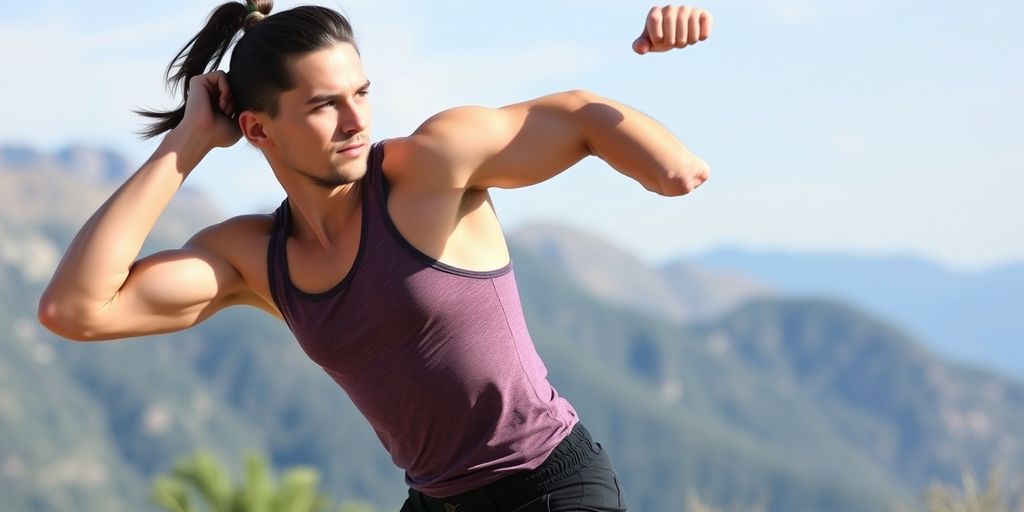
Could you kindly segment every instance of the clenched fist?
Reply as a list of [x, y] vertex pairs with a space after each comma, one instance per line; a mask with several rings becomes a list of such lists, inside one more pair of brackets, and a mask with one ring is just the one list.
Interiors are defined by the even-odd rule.
[[633, 50], [637, 53], [642, 55], [651, 52], [663, 52], [675, 48], [683, 48], [709, 38], [713, 22], [713, 16], [707, 11], [686, 6], [671, 6], [654, 7], [649, 11], [643, 32], [633, 43]]
[[188, 131], [194, 131], [208, 137], [211, 147], [230, 147], [240, 139], [241, 133], [237, 120], [230, 117], [235, 114], [232, 96], [226, 72], [219, 70], [194, 76], [190, 79], [184, 116], [179, 126]]

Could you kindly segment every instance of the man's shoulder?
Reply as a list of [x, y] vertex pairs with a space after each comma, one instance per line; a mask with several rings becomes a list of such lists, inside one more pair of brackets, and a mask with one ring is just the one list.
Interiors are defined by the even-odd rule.
[[191, 238], [186, 245], [202, 250], [234, 268], [245, 282], [247, 287], [252, 293], [247, 303], [254, 305], [276, 315], [270, 299], [266, 269], [268, 247], [274, 226], [274, 214], [247, 214], [232, 217], [222, 222], [206, 227]]
[[387, 149], [403, 152], [413, 152], [422, 157], [443, 158], [450, 158], [465, 150], [467, 144], [487, 137], [495, 122], [501, 121], [502, 110], [478, 106], [459, 106], [436, 113], [420, 124], [414, 132], [407, 136], [387, 140]]
[[421, 177], [426, 167], [425, 153], [421, 141], [417, 141], [413, 135], [402, 137], [390, 138], [380, 142], [383, 152], [383, 160], [381, 164], [381, 171], [391, 187], [400, 186], [405, 186], [411, 183], [415, 183]]
[[384, 158], [382, 164], [382, 172], [393, 187], [411, 187], [424, 191], [448, 191], [462, 187], [459, 178], [462, 167], [458, 147], [449, 140], [442, 139], [432, 134], [419, 131], [408, 136], [388, 139], [382, 142], [384, 146]]
[[232, 256], [248, 254], [257, 249], [266, 247], [273, 229], [274, 221], [274, 214], [245, 214], [232, 217], [219, 223], [208, 226], [197, 233], [190, 239], [187, 245], [200, 247], [214, 252], [225, 258], [234, 259]]
[[390, 139], [386, 142], [384, 171], [389, 180], [407, 180], [422, 187], [439, 187], [446, 190], [470, 188], [470, 182], [477, 170], [486, 165], [498, 153], [506, 149], [511, 138], [523, 128], [522, 117], [514, 107], [526, 108], [517, 104], [508, 107], [496, 108], [477, 106], [461, 106], [442, 111], [428, 118], [409, 136], [396, 139]]

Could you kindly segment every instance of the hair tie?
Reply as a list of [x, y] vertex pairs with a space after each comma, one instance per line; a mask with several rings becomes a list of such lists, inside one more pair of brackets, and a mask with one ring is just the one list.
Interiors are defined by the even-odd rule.
[[243, 21], [243, 29], [247, 30], [256, 23], [264, 19], [266, 15], [259, 11], [255, 4], [251, 2], [247, 2], [248, 12]]

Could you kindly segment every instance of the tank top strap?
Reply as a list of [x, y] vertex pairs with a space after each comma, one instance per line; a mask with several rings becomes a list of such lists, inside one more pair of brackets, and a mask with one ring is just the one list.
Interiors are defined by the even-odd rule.
[[274, 221], [268, 246], [267, 257], [268, 281], [270, 291], [272, 298], [288, 324], [291, 325], [291, 312], [288, 306], [287, 295], [287, 275], [286, 244], [291, 224], [289, 203], [286, 197], [274, 213]]
[[381, 204], [384, 199], [378, 192], [387, 186], [383, 173], [384, 145], [387, 140], [385, 139], [372, 144], [369, 152], [367, 164], [367, 171], [365, 177], [365, 192], [363, 196], [364, 200], [368, 201], [370, 206], [369, 211], [373, 213], [378, 212], [383, 205]]

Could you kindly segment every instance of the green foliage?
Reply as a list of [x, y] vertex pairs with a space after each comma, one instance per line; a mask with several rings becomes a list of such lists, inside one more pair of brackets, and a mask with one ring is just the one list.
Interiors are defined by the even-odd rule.
[[959, 488], [951, 485], [933, 485], [925, 492], [924, 499], [927, 512], [1024, 512], [1024, 494], [1019, 486], [1015, 488], [1008, 487], [1003, 470], [993, 470], [989, 475], [986, 483], [983, 488], [972, 471], [964, 471], [961, 477], [961, 484]]
[[750, 506], [735, 506], [728, 509], [717, 508], [704, 502], [697, 492], [691, 492], [687, 494], [685, 512], [765, 512], [766, 508], [763, 504], [759, 504]]
[[[204, 510], [211, 512], [316, 512], [326, 510], [332, 507], [330, 500], [319, 491], [320, 477], [319, 472], [309, 467], [294, 467], [287, 469], [278, 482], [268, 468], [265, 457], [253, 453], [246, 457], [243, 480], [237, 485], [233, 484], [227, 471], [210, 452], [200, 451], [178, 461], [169, 474], [157, 476], [154, 480], [151, 489], [151, 501], [162, 509], [172, 512], [197, 512]], [[372, 508], [356, 503], [349, 503], [341, 506], [338, 512], [372, 512]]]
[[184, 482], [176, 479], [164, 476], [158, 476], [154, 481], [151, 488], [151, 501], [158, 506], [166, 510], [174, 512], [196, 512], [196, 508], [193, 504], [188, 488]]
[[342, 504], [338, 512], [374, 512], [375, 510], [371, 505], [361, 502], [347, 502]]
[[[922, 512], [1024, 512], [1024, 490], [1020, 484], [1012, 488], [1006, 483], [1005, 470], [997, 469], [990, 472], [986, 482], [983, 486], [973, 471], [966, 470], [962, 473], [960, 485], [946, 484], [933, 484], [923, 495], [924, 508]], [[764, 505], [748, 506], [736, 506], [726, 509], [709, 505], [696, 493], [691, 492], [687, 496], [685, 512], [765, 512]], [[894, 512], [917, 512], [917, 508], [904, 505], [898, 505], [894, 507]]]

